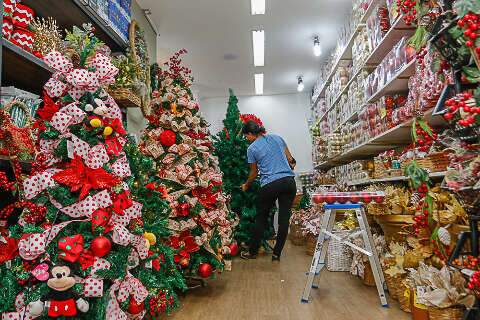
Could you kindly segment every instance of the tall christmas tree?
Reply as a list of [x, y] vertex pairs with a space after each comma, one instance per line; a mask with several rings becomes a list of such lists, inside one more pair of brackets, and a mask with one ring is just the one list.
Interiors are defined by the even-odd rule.
[[[253, 120], [263, 125], [259, 119], [252, 115], [241, 115], [238, 108], [238, 100], [231, 88], [226, 117], [223, 122], [225, 128], [214, 137], [215, 155], [219, 158], [219, 166], [223, 173], [224, 185], [225, 192], [231, 196], [230, 206], [240, 219], [239, 224], [235, 232], [235, 239], [241, 243], [247, 244], [252, 235], [256, 216], [256, 195], [260, 187], [258, 181], [252, 184], [248, 192], [243, 192], [240, 187], [248, 178], [249, 170], [247, 159], [247, 151], [249, 144], [243, 135], [241, 130], [243, 123], [249, 120]], [[266, 246], [266, 241], [270, 238], [273, 232], [273, 228], [269, 228], [265, 233], [263, 242]]]
[[[173, 252], [155, 240], [165, 235], [165, 220], [162, 225], [162, 212], [170, 209], [163, 203], [158, 202], [159, 218], [149, 217], [142, 204], [136, 201], [129, 188], [133, 178], [124, 149], [127, 141], [119, 107], [103, 88], [114, 82], [118, 70], [111, 63], [108, 50], [93, 34], [87, 25], [85, 31], [78, 28], [66, 35], [67, 57], [54, 50], [43, 58], [55, 72], [45, 86], [44, 106], [39, 110], [40, 152], [36, 157], [33, 171], [19, 190], [25, 206], [15, 225], [9, 225], [1, 235], [0, 246], [0, 310], [3, 319], [27, 319], [53, 317], [84, 319], [141, 319], [148, 313], [154, 317], [176, 305], [174, 289], [183, 287], [183, 281], [173, 262]], [[1, 218], [6, 218], [11, 211], [2, 211]]]
[[149, 178], [149, 183], [151, 190], [167, 190], [172, 207], [169, 228], [175, 234], [168, 239], [169, 245], [176, 251], [175, 262], [182, 267], [185, 275], [198, 275], [205, 278], [210, 277], [214, 269], [222, 269], [225, 263], [224, 256], [233, 253], [237, 250], [232, 242], [232, 237], [234, 222], [229, 219], [229, 214], [222, 188], [222, 176], [218, 166], [218, 160], [213, 154], [213, 147], [206, 122], [199, 113], [199, 105], [194, 99], [190, 88], [192, 83], [191, 71], [181, 65], [180, 56], [187, 52], [183, 50], [174, 55], [157, 74], [159, 89], [153, 93], [150, 116], [147, 116], [149, 123], [142, 138], [140, 146], [142, 152], [154, 159], [157, 172]]

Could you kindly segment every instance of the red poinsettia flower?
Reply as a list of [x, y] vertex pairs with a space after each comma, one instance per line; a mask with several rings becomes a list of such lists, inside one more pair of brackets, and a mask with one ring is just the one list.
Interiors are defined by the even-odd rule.
[[46, 121], [50, 121], [55, 113], [59, 110], [60, 106], [60, 104], [59, 103], [55, 103], [52, 98], [47, 95], [49, 94], [44, 93], [43, 103], [43, 107], [38, 110], [37, 109], [37, 113], [41, 119]]
[[15, 238], [4, 237], [3, 240], [0, 240], [0, 264], [2, 264], [7, 261], [11, 260], [17, 256], [18, 254], [18, 242]]
[[199, 201], [201, 205], [208, 209], [214, 209], [217, 201], [217, 194], [212, 192], [212, 190], [213, 186], [211, 185], [207, 188], [205, 188], [199, 187], [193, 190], [192, 193]]
[[81, 200], [86, 197], [91, 189], [104, 189], [112, 187], [121, 182], [120, 180], [106, 171], [102, 168], [94, 169], [85, 166], [81, 158], [75, 154], [75, 158], [68, 164], [66, 169], [54, 175], [53, 178], [56, 182], [69, 186], [72, 192], [80, 191], [80, 195], [79, 199]]
[[196, 242], [194, 238], [191, 234], [189, 230], [183, 232], [179, 235], [170, 237], [169, 246], [177, 250], [177, 252], [174, 257], [174, 261], [178, 264], [187, 265], [190, 259], [190, 254], [199, 250], [200, 249]]

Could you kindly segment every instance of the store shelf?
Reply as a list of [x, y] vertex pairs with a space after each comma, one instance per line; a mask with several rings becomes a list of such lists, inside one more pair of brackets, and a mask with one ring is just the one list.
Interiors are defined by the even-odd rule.
[[[350, 186], [368, 185], [369, 184], [388, 182], [407, 181], [409, 178], [405, 176], [397, 176], [393, 177], [389, 177], [374, 179], [369, 179], [358, 181], [354, 181], [347, 184]], [[445, 171], [441, 172], [429, 173], [429, 177], [433, 179], [436, 178], [442, 178], [445, 176], [446, 172]]]
[[399, 16], [390, 29], [376, 48], [372, 52], [365, 62], [366, 65], [378, 65], [386, 56], [390, 52], [394, 46], [401, 38], [405, 36], [410, 36], [414, 34], [415, 29], [410, 26], [407, 26], [402, 18]]
[[376, 102], [377, 100], [386, 95], [391, 94], [404, 92], [408, 90], [408, 82], [409, 78], [413, 75], [415, 71], [416, 62], [415, 58], [406, 65], [391, 79], [382, 87], [367, 100], [367, 104]]
[[[315, 167], [315, 169], [328, 169], [335, 166], [348, 163], [354, 160], [358, 160], [367, 158], [389, 149], [392, 149], [396, 147], [408, 145], [411, 141], [411, 127], [414, 119], [410, 119], [405, 122], [384, 132], [381, 134], [333, 158], [323, 162]], [[437, 115], [435, 116], [432, 115], [433, 109], [431, 109], [425, 113], [424, 118], [434, 127], [444, 126], [445, 122], [442, 117]]]
[[39, 94], [42, 92], [44, 83], [46, 83], [50, 77], [52, 70], [39, 58], [15, 45], [8, 40], [2, 39], [2, 86], [8, 86], [13, 85], [18, 88]]
[[113, 52], [124, 51], [127, 46], [127, 44], [108, 24], [94, 9], [87, 5], [88, 1], [82, 0], [44, 0], [40, 1], [36, 0], [24, 0], [21, 2], [32, 8], [35, 12], [37, 16], [46, 17], [54, 17], [61, 31], [62, 30], [71, 30], [72, 26], [82, 26], [82, 24], [90, 22], [96, 29], [96, 36], [108, 45]]
[[318, 104], [319, 99], [324, 97], [326, 89], [330, 83], [336, 71], [340, 65], [341, 61], [350, 60], [352, 59], [352, 48], [354, 40], [361, 30], [366, 26], [366, 22], [368, 18], [375, 8], [376, 4], [383, 0], [372, 0], [357, 26], [342, 49], [340, 50], [341, 52], [337, 58], [329, 74], [325, 80], [323, 85], [315, 102], [314, 105]]

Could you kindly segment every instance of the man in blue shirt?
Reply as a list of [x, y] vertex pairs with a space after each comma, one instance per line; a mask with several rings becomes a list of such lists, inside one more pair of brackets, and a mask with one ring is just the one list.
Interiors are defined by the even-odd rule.
[[248, 162], [250, 166], [250, 172], [247, 182], [241, 186], [243, 191], [248, 190], [260, 171], [260, 181], [261, 187], [257, 199], [257, 213], [254, 232], [250, 244], [248, 252], [242, 252], [241, 257], [245, 259], [252, 259], [256, 258], [260, 244], [261, 238], [267, 225], [268, 217], [276, 201], [279, 201], [278, 230], [277, 237], [275, 246], [273, 250], [272, 261], [279, 261], [287, 237], [292, 204], [296, 194], [296, 186], [293, 169], [296, 163], [289, 150], [285, 142], [280, 136], [272, 134], [266, 134], [265, 129], [252, 120], [244, 124], [242, 131], [245, 136], [251, 143], [247, 151]]

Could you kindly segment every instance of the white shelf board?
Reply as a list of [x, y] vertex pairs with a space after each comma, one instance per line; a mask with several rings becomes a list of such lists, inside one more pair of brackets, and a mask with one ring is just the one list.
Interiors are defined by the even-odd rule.
[[[408, 177], [404, 176], [396, 176], [392, 177], [388, 177], [375, 179], [369, 179], [357, 181], [354, 181], [347, 184], [350, 186], [354, 186], [372, 184], [376, 183], [389, 182], [404, 181], [408, 180]], [[442, 178], [445, 176], [446, 172], [444, 171], [442, 172], [438, 172], [430, 173], [429, 176], [431, 178]]]

